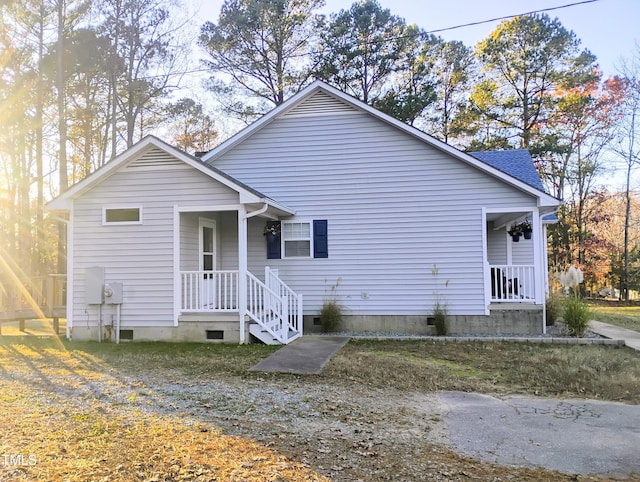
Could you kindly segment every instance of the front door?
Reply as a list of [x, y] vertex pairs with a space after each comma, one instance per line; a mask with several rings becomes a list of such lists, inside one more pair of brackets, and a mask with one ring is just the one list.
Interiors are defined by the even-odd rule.
[[216, 268], [216, 225], [215, 221], [201, 218], [199, 221], [199, 250], [200, 254], [199, 263], [199, 269], [202, 273], [200, 289], [200, 307], [204, 309], [215, 309], [217, 305], [215, 297], [216, 289], [216, 278], [214, 272]]

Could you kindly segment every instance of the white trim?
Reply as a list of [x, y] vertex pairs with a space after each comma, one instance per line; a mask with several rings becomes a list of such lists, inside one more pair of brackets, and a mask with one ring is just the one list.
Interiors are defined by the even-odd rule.
[[[314, 254], [314, 239], [313, 220], [299, 219], [291, 219], [287, 220], [281, 220], [281, 259], [312, 259]], [[284, 230], [284, 224], [309, 224], [309, 256], [286, 256], [285, 241], [306, 241], [306, 238], [285, 239]]]
[[238, 302], [240, 330], [240, 344], [246, 343], [245, 326], [245, 318], [247, 311], [247, 271], [248, 267], [247, 240], [248, 235], [247, 222], [247, 213], [245, 207], [241, 206], [238, 210], [238, 265], [239, 270], [238, 285]]
[[177, 208], [180, 213], [201, 212], [213, 212], [232, 211], [236, 211], [242, 207], [242, 204], [226, 204], [228, 205], [200, 206], [177, 206]]
[[180, 310], [181, 304], [181, 286], [180, 263], [180, 238], [181, 220], [179, 208], [176, 204], [173, 207], [173, 258], [174, 280], [174, 297], [173, 302], [174, 322], [174, 326], [177, 327], [179, 323]]
[[198, 261], [199, 271], [205, 271], [203, 260], [204, 249], [202, 228], [205, 227], [211, 228], [213, 232], [213, 252], [212, 269], [214, 272], [217, 268], [217, 259], [218, 255], [217, 244], [217, 230], [216, 221], [212, 219], [204, 217], [198, 217], [198, 249], [199, 259]]
[[[139, 225], [143, 224], [143, 205], [106, 205], [102, 207], [102, 225], [105, 226], [130, 225]], [[112, 210], [132, 210], [137, 208], [138, 212], [138, 221], [121, 221], [113, 222], [107, 221], [107, 211]]]
[[483, 265], [484, 294], [485, 304], [485, 315], [490, 316], [491, 290], [490, 279], [490, 269], [488, 257], [487, 220], [487, 211], [486, 207], [481, 207], [482, 232], [481, 237], [482, 249], [484, 254]]
[[67, 228], [67, 276], [66, 317], [66, 335], [67, 339], [71, 339], [73, 326], [73, 311], [74, 307], [73, 303], [74, 283], [74, 223], [74, 204], [72, 201], [69, 212], [69, 220], [66, 226]]

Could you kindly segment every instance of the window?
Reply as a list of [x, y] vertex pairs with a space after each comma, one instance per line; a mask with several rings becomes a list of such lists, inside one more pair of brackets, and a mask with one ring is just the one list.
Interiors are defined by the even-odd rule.
[[328, 220], [313, 220], [313, 222], [268, 221], [265, 228], [264, 234], [267, 240], [267, 259], [296, 258], [328, 258]]
[[103, 224], [141, 224], [142, 220], [141, 207], [125, 207], [123, 208], [104, 208], [103, 213]]
[[282, 223], [282, 237], [284, 249], [284, 258], [297, 257], [311, 257], [311, 224], [308, 222], [299, 222], [295, 223], [289, 222]]

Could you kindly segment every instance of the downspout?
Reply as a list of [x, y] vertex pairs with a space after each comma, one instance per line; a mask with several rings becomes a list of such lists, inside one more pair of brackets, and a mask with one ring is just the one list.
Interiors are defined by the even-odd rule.
[[65, 333], [67, 340], [71, 340], [73, 331], [73, 321], [74, 273], [74, 259], [75, 255], [74, 242], [75, 205], [73, 200], [69, 210], [69, 218], [67, 224], [67, 234], [66, 238], [67, 246], [66, 254], [67, 258], [66, 289], [66, 333]]
[[240, 344], [246, 344], [245, 321], [245, 317], [247, 310], [247, 266], [248, 262], [247, 258], [248, 244], [248, 219], [264, 213], [268, 210], [268, 203], [264, 203], [263, 207], [251, 212], [247, 212], [243, 204], [238, 210], [238, 239], [239, 257], [238, 261], [239, 265], [238, 296], [238, 301], [240, 328]]
[[536, 273], [535, 280], [535, 302], [542, 304], [542, 333], [546, 335], [546, 312], [545, 314], [546, 304], [546, 282], [545, 280], [547, 275], [546, 268], [546, 260], [545, 262], [546, 251], [545, 247], [546, 239], [544, 235], [543, 220], [544, 215], [537, 209], [532, 212], [532, 219], [535, 236], [534, 241], [534, 267]]

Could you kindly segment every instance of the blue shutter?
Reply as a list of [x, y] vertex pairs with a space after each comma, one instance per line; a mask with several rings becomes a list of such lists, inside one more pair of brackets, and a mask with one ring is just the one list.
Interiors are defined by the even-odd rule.
[[[265, 231], [265, 236], [267, 240], [267, 259], [281, 259], [281, 225], [280, 221], [271, 221], [267, 223]], [[278, 234], [273, 234], [270, 232], [273, 228]]]
[[328, 258], [328, 224], [327, 220], [314, 220], [313, 223], [314, 251], [314, 258]]

